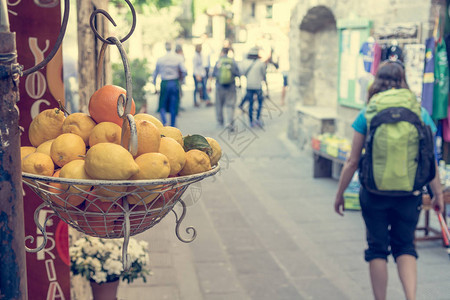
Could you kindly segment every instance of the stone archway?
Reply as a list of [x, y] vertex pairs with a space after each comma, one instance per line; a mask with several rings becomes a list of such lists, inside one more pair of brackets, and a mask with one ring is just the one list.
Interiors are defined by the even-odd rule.
[[298, 72], [300, 86], [299, 91], [302, 95], [301, 100], [301, 104], [307, 106], [313, 106], [336, 107], [337, 103], [337, 80], [338, 58], [338, 41], [335, 18], [331, 10], [325, 6], [315, 6], [308, 10], [299, 27], [300, 32], [298, 36], [299, 40], [298, 43], [300, 50], [300, 58], [298, 62], [290, 62], [299, 64]]

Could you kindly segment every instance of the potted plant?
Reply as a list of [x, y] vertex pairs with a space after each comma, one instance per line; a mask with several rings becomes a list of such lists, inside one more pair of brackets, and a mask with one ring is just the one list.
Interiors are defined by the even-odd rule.
[[146, 283], [146, 276], [150, 274], [149, 265], [149, 256], [147, 251], [148, 243], [144, 241], [138, 241], [130, 237], [128, 248], [128, 252], [131, 262], [131, 266], [129, 270], [124, 272], [121, 258], [123, 241], [120, 239], [105, 239], [88, 236], [84, 236], [76, 241], [69, 251], [71, 262], [71, 272], [75, 275], [80, 275], [89, 280], [91, 285], [94, 300], [106, 299], [116, 299], [116, 294], [120, 279], [129, 283], [133, 282], [135, 279], [142, 278]]

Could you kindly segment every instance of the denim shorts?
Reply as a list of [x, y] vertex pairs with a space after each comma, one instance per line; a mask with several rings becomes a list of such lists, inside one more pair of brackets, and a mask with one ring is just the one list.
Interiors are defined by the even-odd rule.
[[418, 258], [414, 243], [415, 235], [415, 231], [419, 218], [422, 206], [422, 195], [417, 196], [399, 197], [389, 197], [376, 195], [368, 192], [363, 188], [360, 189], [360, 200], [362, 215], [366, 225], [366, 230], [368, 247], [365, 251], [365, 260], [368, 262], [376, 258], [381, 258], [387, 260], [388, 255], [392, 253], [395, 261], [399, 255], [408, 254]]

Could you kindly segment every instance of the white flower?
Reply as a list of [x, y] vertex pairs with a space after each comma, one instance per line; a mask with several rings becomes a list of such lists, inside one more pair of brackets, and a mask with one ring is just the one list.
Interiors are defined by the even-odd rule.
[[91, 265], [96, 272], [101, 271], [102, 269], [102, 264], [100, 260], [96, 258], [92, 258], [90, 262]]
[[95, 273], [91, 276], [94, 281], [98, 283], [106, 282], [107, 278], [107, 273], [105, 272], [100, 271]]
[[85, 259], [82, 257], [78, 257], [76, 260], [75, 264], [79, 265], [83, 265], [85, 263]]
[[123, 270], [123, 266], [122, 262], [115, 260], [111, 259], [107, 259], [104, 264], [104, 269], [106, 270], [109, 275], [114, 275], [112, 274], [119, 275], [121, 274]]
[[[70, 247], [69, 252], [71, 256], [71, 269], [74, 274], [82, 274], [88, 279], [94, 280], [99, 283], [114, 280], [117, 278], [121, 278], [130, 282], [139, 277], [145, 278], [149, 273], [149, 256], [147, 251], [148, 243], [144, 241], [138, 241], [130, 237], [127, 252], [132, 264], [140, 266], [127, 272], [123, 272], [122, 251], [123, 243], [123, 239], [103, 239], [86, 236], [74, 242], [74, 246]], [[142, 269], [138, 274], [136, 271], [137, 269]]]

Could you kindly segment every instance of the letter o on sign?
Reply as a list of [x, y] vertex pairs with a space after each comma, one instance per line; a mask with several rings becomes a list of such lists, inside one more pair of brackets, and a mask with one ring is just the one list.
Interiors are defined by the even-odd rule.
[[46, 90], [46, 81], [44, 75], [38, 71], [28, 75], [25, 82], [25, 88], [29, 96], [34, 99], [38, 99], [42, 97], [44, 94]]

